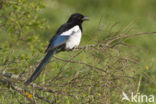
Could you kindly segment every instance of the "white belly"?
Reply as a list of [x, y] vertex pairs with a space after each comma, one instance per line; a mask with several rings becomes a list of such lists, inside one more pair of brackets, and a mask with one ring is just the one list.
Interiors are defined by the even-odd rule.
[[66, 41], [65, 49], [72, 49], [76, 47], [78, 47], [78, 46], [80, 43], [82, 33], [81, 30], [77, 24], [76, 26], [75, 26], [69, 30], [62, 33], [61, 35], [65, 35], [70, 36], [67, 42]]
[[79, 31], [73, 32], [73, 33], [69, 38], [67, 42], [66, 41], [66, 45], [65, 48], [68, 49], [72, 49], [79, 46], [81, 39], [81, 34], [82, 36], [81, 30], [77, 30]]

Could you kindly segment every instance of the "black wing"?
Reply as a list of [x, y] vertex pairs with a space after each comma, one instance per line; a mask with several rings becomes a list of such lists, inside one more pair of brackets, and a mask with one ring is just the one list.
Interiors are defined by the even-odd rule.
[[[57, 40], [58, 38], [58, 36], [62, 34], [64, 32], [68, 30], [74, 26], [74, 24], [70, 23], [66, 23], [64, 24], [57, 30], [56, 34], [52, 37], [46, 50], [44, 51], [47, 52], [48, 52], [52, 45], [56, 38]], [[62, 45], [63, 45], [63, 44], [62, 43]]]

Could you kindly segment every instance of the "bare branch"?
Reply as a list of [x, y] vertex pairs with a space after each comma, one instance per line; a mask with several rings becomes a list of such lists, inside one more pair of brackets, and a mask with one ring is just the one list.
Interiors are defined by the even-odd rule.
[[103, 69], [89, 64], [81, 62], [82, 61], [80, 61], [67, 60], [60, 58], [56, 56], [54, 56], [55, 58], [61, 61], [67, 62], [80, 64], [85, 65], [91, 68], [99, 70], [103, 72], [107, 73], [107, 71]]

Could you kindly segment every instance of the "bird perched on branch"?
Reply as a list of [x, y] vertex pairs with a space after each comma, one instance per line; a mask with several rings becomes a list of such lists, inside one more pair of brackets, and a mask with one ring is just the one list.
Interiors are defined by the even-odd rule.
[[50, 41], [50, 42], [46, 50], [46, 55], [40, 63], [32, 75], [24, 84], [27, 85], [29, 84], [37, 78], [48, 63], [51, 59], [54, 54], [59, 52], [61, 51], [70, 50], [74, 48], [78, 47], [78, 46], [80, 43], [81, 38], [82, 34], [82, 25], [83, 21], [89, 20], [87, 16], [83, 16], [83, 15], [79, 13], [75, 13], [71, 15], [67, 22], [60, 27], [56, 33], [52, 38]]

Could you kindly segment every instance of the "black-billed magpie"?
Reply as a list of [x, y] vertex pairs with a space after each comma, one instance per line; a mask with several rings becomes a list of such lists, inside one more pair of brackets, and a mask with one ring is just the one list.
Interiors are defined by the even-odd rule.
[[48, 63], [54, 54], [58, 52], [72, 49], [78, 47], [78, 46], [80, 43], [81, 38], [82, 34], [82, 25], [83, 21], [88, 20], [88, 17], [87, 16], [83, 16], [83, 15], [79, 13], [75, 13], [71, 15], [67, 22], [60, 27], [56, 33], [52, 38], [50, 41], [50, 42], [46, 50], [46, 55], [40, 63], [32, 75], [24, 84], [27, 85], [29, 84], [37, 78], [40, 74], [44, 68]]

